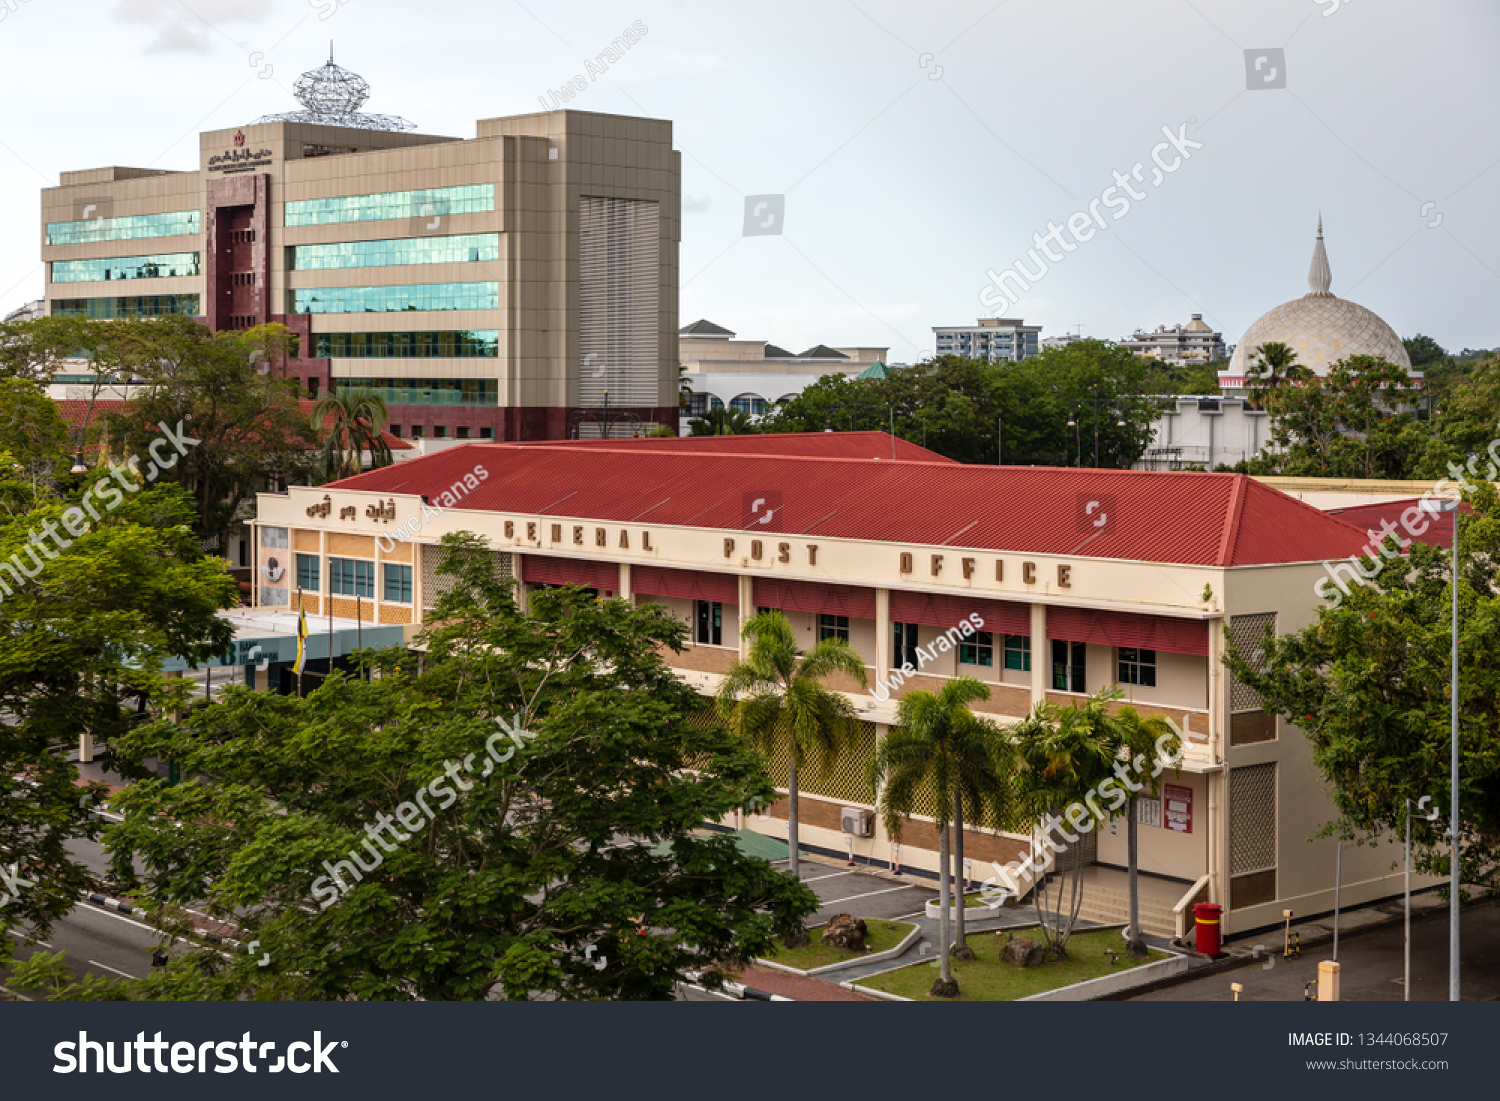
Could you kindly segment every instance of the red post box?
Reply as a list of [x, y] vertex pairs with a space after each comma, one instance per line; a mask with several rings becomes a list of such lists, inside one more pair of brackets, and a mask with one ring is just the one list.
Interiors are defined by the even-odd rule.
[[1221, 938], [1220, 920], [1223, 908], [1217, 904], [1205, 903], [1194, 904], [1196, 935], [1196, 951], [1210, 957], [1216, 957], [1220, 954]]

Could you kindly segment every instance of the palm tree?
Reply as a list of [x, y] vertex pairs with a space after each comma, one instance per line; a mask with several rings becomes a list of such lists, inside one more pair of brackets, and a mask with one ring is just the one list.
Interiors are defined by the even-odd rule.
[[951, 957], [959, 946], [971, 958], [966, 946], [949, 940], [949, 924], [952, 901], [949, 824], [960, 821], [958, 807], [967, 800], [978, 808], [1006, 804], [1006, 782], [999, 766], [1001, 735], [992, 722], [974, 715], [968, 705], [989, 697], [990, 689], [972, 677], [958, 677], [946, 683], [938, 694], [923, 690], [909, 691], [898, 704], [898, 723], [881, 742], [868, 766], [868, 780], [877, 797], [886, 830], [899, 842], [903, 824], [923, 802], [930, 802], [939, 839], [939, 976], [929, 992], [932, 997], [955, 998], [960, 990], [952, 975]]
[[[1111, 776], [1118, 749], [1118, 734], [1108, 710], [1109, 704], [1123, 696], [1121, 689], [1111, 686], [1092, 694], [1080, 705], [1065, 708], [1051, 703], [1039, 703], [1028, 717], [1011, 730], [1023, 768], [1018, 779], [1018, 809], [1034, 821], [1083, 801]], [[1071, 880], [1065, 911], [1062, 882], [1049, 912], [1047, 875], [1037, 877], [1034, 897], [1042, 934], [1055, 956], [1062, 958], [1082, 904], [1082, 843], [1074, 843], [1068, 870], [1057, 864], [1065, 883]]]
[[315, 432], [322, 432], [327, 422], [328, 428], [323, 438], [322, 461], [329, 478], [335, 480], [358, 474], [363, 470], [362, 452], [370, 452], [372, 469], [392, 464], [392, 454], [382, 432], [389, 419], [386, 403], [379, 391], [366, 387], [341, 387], [324, 394], [311, 411], [311, 425]]
[[[854, 708], [846, 697], [824, 686], [821, 679], [837, 672], [853, 676], [863, 688], [867, 681], [862, 659], [844, 638], [824, 638], [805, 653], [798, 648], [792, 626], [780, 611], [772, 610], [756, 615], [744, 624], [741, 636], [751, 641], [748, 657], [735, 662], [727, 672], [717, 695], [718, 708], [736, 734], [750, 741], [769, 760], [785, 743], [790, 753], [788, 772], [788, 839], [791, 874], [799, 877], [798, 850], [798, 772], [814, 758], [826, 774], [841, 752], [852, 743], [859, 725]], [[809, 941], [805, 933], [788, 939], [788, 947], [796, 947]]]
[[742, 410], [722, 406], [710, 410], [704, 415], [691, 418], [689, 424], [693, 436], [755, 434], [757, 430], [752, 415]]
[[[1126, 706], [1110, 719], [1115, 739], [1127, 762], [1133, 763], [1139, 759], [1149, 764], [1157, 760], [1159, 754], [1164, 753], [1170, 758], [1179, 757], [1182, 751], [1181, 733], [1163, 716], [1157, 715], [1142, 718], [1134, 707]], [[1127, 861], [1129, 892], [1129, 935], [1126, 952], [1130, 959], [1145, 959], [1150, 954], [1141, 931], [1138, 912], [1138, 793], [1131, 792], [1127, 804]], [[1159, 775], [1153, 776], [1149, 770], [1137, 770], [1138, 782], [1154, 797], [1159, 789]]]
[[1315, 376], [1312, 370], [1298, 363], [1296, 349], [1283, 342], [1266, 342], [1256, 349], [1245, 373], [1253, 380], [1249, 384], [1255, 409], [1263, 409], [1266, 397], [1276, 392], [1283, 383], [1305, 381]]
[[686, 377], [688, 369], [686, 365], [679, 363], [679, 410], [685, 411], [694, 392], [691, 383]]

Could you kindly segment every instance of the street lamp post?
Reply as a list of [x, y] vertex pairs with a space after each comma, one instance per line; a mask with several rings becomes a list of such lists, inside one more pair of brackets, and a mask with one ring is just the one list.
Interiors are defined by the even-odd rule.
[[1451, 730], [1450, 799], [1450, 918], [1449, 1001], [1460, 1001], [1460, 893], [1461, 881], [1459, 839], [1459, 646], [1458, 619], [1459, 545], [1458, 515], [1460, 500], [1445, 498], [1426, 498], [1419, 502], [1419, 509], [1436, 514], [1452, 512], [1453, 517], [1452, 561], [1450, 582], [1452, 588], [1450, 716]]

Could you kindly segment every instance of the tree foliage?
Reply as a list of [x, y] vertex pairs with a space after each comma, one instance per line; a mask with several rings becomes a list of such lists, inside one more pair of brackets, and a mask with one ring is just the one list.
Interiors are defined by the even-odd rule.
[[719, 725], [694, 721], [703, 703], [663, 662], [659, 648], [681, 648], [684, 628], [662, 608], [593, 600], [580, 588], [538, 591], [523, 616], [480, 539], [449, 535], [443, 572], [455, 581], [436, 607], [421, 659], [400, 649], [364, 654], [371, 678], [334, 675], [307, 698], [230, 688], [220, 703], [194, 710], [181, 724], [158, 723], [122, 741], [132, 759], [168, 756], [199, 781], [171, 786], [145, 777], [116, 802], [126, 818], [107, 838], [117, 875], [129, 881], [134, 857], [145, 867], [138, 887], [164, 921], [190, 903], [237, 923], [271, 959], [191, 950], [126, 991], [134, 998], [369, 999], [667, 999], [688, 970], [704, 970], [707, 986], [721, 983], [720, 970], [764, 954], [817, 905], [807, 888], [739, 850], [729, 835], [699, 836], [698, 827], [773, 791], [753, 751]]
[[[1392, 557], [1378, 571], [1373, 560], [1362, 560], [1376, 583], [1352, 586], [1348, 595], [1319, 610], [1317, 621], [1299, 632], [1260, 640], [1261, 655], [1229, 649], [1225, 664], [1260, 695], [1266, 708], [1302, 730], [1311, 743], [1314, 764], [1326, 782], [1340, 817], [1326, 828], [1368, 841], [1401, 837], [1408, 803], [1431, 797], [1426, 807], [1440, 811], [1440, 819], [1429, 823], [1424, 812], [1413, 815], [1412, 832], [1417, 867], [1436, 876], [1449, 873], [1448, 847], [1441, 837], [1450, 809], [1451, 560], [1448, 551], [1414, 541], [1407, 560]], [[1459, 640], [1460, 708], [1460, 819], [1463, 836], [1463, 882], [1495, 886], [1500, 838], [1500, 753], [1493, 733], [1500, 718], [1500, 676], [1493, 656], [1500, 651], [1500, 592], [1493, 572], [1500, 548], [1500, 504], [1490, 483], [1481, 481], [1470, 498], [1476, 513], [1460, 518]], [[1392, 556], [1397, 548], [1391, 535], [1384, 545]]]
[[1099, 341], [1083, 341], [1045, 351], [1019, 363], [982, 361], [947, 355], [906, 369], [889, 369], [885, 379], [852, 379], [839, 375], [826, 376], [761, 421], [763, 432], [795, 432], [894, 429], [896, 435], [960, 462], [995, 464], [1002, 446], [1005, 462], [1013, 464], [1091, 465], [1097, 398], [1100, 466], [1127, 467], [1144, 453], [1170, 380], [1159, 373], [1159, 365], [1136, 356], [1125, 348]]

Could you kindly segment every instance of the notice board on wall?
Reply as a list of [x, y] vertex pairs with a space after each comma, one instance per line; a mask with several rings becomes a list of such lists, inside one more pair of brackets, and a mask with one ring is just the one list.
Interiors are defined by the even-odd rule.
[[1192, 820], [1193, 792], [1191, 788], [1185, 786], [1166, 784], [1163, 789], [1164, 803], [1164, 817], [1163, 824], [1167, 829], [1182, 833], [1192, 834]]

